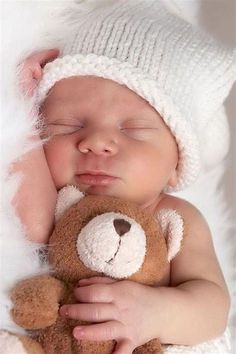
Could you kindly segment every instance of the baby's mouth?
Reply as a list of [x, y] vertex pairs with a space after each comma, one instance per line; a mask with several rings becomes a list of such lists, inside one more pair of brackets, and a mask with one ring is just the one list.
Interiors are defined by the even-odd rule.
[[76, 175], [76, 181], [79, 185], [81, 184], [93, 186], [106, 186], [112, 183], [117, 178], [113, 176], [98, 174], [97, 175], [93, 174], [85, 173], [83, 174]]

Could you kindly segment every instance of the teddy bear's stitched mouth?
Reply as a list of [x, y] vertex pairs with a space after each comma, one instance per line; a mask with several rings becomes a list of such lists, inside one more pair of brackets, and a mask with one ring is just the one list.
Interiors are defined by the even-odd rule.
[[111, 263], [115, 258], [120, 248], [121, 244], [121, 239], [120, 237], [118, 246], [117, 250], [114, 255], [110, 260], [106, 261], [107, 264], [111, 264]]

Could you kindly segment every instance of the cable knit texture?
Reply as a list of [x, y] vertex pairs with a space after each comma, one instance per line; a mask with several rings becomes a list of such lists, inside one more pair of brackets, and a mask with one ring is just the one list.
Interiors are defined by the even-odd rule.
[[62, 57], [45, 66], [44, 76], [38, 90], [38, 102], [42, 101], [51, 87], [58, 81], [71, 76], [82, 75], [93, 75], [113, 80], [128, 87], [145, 99], [159, 112], [175, 137], [179, 148], [178, 183], [174, 189], [169, 188], [168, 192], [180, 190], [189, 185], [195, 180], [201, 168], [200, 160], [208, 165], [216, 164], [225, 152], [227, 134], [222, 137], [222, 131], [226, 131], [227, 124], [224, 116], [217, 114], [230, 90], [236, 76], [236, 51], [225, 47], [216, 42], [208, 35], [198, 31], [191, 25], [167, 10], [161, 0], [134, 0], [120, 0], [118, 1], [106, 1], [101, 5], [90, 7], [86, 10], [86, 6], [78, 7], [66, 20], [71, 31], [65, 41]]

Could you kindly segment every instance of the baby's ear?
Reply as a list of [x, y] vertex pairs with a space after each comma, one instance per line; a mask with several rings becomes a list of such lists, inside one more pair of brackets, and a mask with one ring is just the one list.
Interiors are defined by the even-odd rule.
[[83, 193], [79, 191], [79, 189], [74, 186], [70, 185], [69, 185], [59, 190], [58, 195], [55, 212], [55, 221], [57, 221], [67, 209], [84, 197]]
[[168, 251], [168, 260], [169, 262], [176, 256], [179, 251], [181, 247], [181, 243], [183, 238], [184, 229], [184, 225], [183, 218], [173, 209], [161, 209], [157, 215], [158, 221], [159, 221], [166, 240], [167, 247]]

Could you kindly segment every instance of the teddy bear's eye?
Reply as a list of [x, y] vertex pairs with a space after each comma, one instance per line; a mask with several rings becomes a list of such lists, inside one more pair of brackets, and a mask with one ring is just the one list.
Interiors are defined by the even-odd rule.
[[113, 224], [117, 233], [119, 236], [123, 236], [125, 233], [129, 232], [130, 228], [131, 228], [131, 224], [127, 221], [123, 219], [115, 219], [113, 222]]

